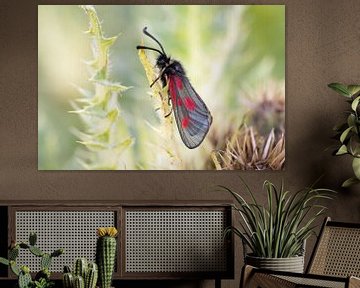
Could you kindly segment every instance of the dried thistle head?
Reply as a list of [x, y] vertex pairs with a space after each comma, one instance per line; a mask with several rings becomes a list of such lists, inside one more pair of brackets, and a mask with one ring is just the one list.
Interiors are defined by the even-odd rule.
[[279, 170], [283, 169], [285, 161], [285, 138], [283, 133], [277, 137], [275, 136], [274, 129], [265, 137], [258, 133], [254, 128], [243, 125], [227, 140], [226, 147], [222, 150], [212, 152], [212, 159], [216, 169], [219, 170], [263, 170], [267, 169], [274, 170]]
[[245, 105], [249, 107], [249, 111], [246, 115], [245, 120], [248, 126], [252, 126], [259, 133], [263, 136], [268, 135], [273, 129], [276, 136], [281, 135], [285, 129], [285, 99], [284, 88], [275, 84], [270, 84], [266, 89], [262, 89], [257, 93], [254, 94], [257, 100], [245, 100]]

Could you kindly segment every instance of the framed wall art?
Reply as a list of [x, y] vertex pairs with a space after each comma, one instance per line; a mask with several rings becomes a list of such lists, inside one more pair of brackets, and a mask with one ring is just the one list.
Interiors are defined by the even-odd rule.
[[38, 170], [279, 170], [283, 170], [285, 162], [285, 5], [107, 5], [87, 6], [65, 5], [38, 5]]

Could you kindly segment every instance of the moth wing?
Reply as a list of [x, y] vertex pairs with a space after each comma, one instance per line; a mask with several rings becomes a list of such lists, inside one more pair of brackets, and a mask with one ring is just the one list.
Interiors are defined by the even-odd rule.
[[201, 144], [209, 130], [212, 121], [212, 117], [206, 105], [194, 89], [186, 76], [182, 75], [171, 75], [169, 78], [169, 92], [176, 121], [179, 132], [182, 140], [187, 147], [191, 149], [197, 147]]

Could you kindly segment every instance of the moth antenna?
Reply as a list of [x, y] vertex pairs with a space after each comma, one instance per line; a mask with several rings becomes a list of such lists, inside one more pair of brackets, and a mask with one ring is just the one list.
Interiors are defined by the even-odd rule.
[[143, 29], [143, 33], [154, 40], [155, 41], [157, 42], [161, 49], [163, 53], [160, 54], [164, 54], [166, 57], [166, 54], [163, 47], [159, 41], [147, 31], [147, 27], [144, 27]]
[[139, 45], [135, 47], [137, 48], [135, 49], [143, 49], [155, 51], [162, 55], [164, 54], [159, 50], [155, 48], [145, 46], [141, 46]]

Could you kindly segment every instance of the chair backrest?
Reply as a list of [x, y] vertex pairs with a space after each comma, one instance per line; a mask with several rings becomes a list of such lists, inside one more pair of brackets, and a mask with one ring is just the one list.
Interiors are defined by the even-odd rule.
[[309, 273], [321, 275], [338, 276], [353, 276], [360, 277], [360, 223], [353, 223], [333, 222], [330, 218], [326, 218], [322, 228], [312, 256], [311, 257], [307, 271]]

